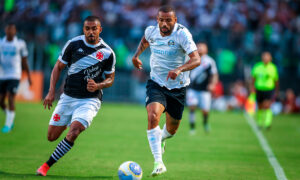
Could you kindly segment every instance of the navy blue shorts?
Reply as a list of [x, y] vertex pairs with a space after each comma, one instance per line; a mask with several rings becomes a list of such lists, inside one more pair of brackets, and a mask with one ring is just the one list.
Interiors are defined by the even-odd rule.
[[7, 79], [9, 80], [0, 80], [0, 94], [6, 94], [8, 92], [12, 94], [16, 94], [17, 92], [17, 91], [19, 84], [19, 80], [11, 79]]
[[146, 88], [147, 89], [146, 94], [147, 95], [146, 100], [146, 106], [152, 102], [156, 102], [160, 103], [165, 107], [165, 111], [169, 113], [173, 118], [177, 120], [181, 120], [184, 108], [185, 97], [186, 93], [186, 87], [174, 89], [170, 90], [165, 87], [162, 87], [158, 84], [152, 80], [148, 80]]

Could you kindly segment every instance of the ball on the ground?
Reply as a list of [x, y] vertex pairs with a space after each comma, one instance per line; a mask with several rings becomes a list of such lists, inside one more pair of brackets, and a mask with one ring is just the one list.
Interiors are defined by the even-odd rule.
[[142, 170], [140, 166], [135, 162], [131, 161], [127, 161], [123, 163], [122, 163], [119, 168], [118, 171], [118, 175], [120, 180], [140, 180], [142, 177]]

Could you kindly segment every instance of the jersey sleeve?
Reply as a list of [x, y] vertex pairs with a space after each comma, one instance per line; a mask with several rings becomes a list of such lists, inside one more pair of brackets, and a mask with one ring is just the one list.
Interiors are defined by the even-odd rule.
[[67, 64], [71, 62], [72, 52], [72, 45], [71, 41], [68, 41], [65, 45], [61, 53], [60, 54], [58, 59], [64, 64]]
[[116, 57], [115, 56], [114, 52], [112, 51], [111, 55], [109, 57], [104, 66], [104, 73], [107, 74], [113, 74], [111, 73], [115, 72]]
[[257, 70], [256, 71], [257, 67], [257, 64], [253, 66], [255, 67], [252, 68], [251, 74], [252, 78], [256, 78]]
[[218, 74], [218, 72], [215, 61], [212, 59], [211, 60], [211, 65], [210, 74]]
[[21, 40], [20, 43], [20, 51], [21, 57], [27, 57], [28, 56], [28, 52], [26, 44], [24, 40]]
[[279, 77], [277, 68], [274, 64], [274, 80], [277, 81], [278, 81]]
[[185, 28], [184, 28], [180, 31], [179, 38], [179, 42], [182, 48], [185, 50], [186, 54], [188, 54], [192, 53], [192, 52], [197, 50], [197, 48], [195, 42], [193, 40], [191, 33]]
[[148, 26], [145, 31], [145, 34], [144, 35], [146, 40], [149, 42], [150, 37], [155, 27], [156, 26]]

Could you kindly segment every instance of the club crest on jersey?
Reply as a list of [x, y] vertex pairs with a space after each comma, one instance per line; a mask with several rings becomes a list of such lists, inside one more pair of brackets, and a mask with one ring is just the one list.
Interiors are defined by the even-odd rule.
[[169, 40], [168, 42], [168, 46], [174, 46], [175, 44], [176, 43], [172, 40]]
[[153, 38], [151, 38], [149, 39], [150, 43], [154, 43], [154, 42]]
[[59, 121], [60, 119], [60, 115], [59, 114], [55, 114], [53, 117], [54, 122], [55, 121]]
[[96, 58], [100, 61], [102, 61], [104, 57], [104, 55], [100, 50], [98, 53], [97, 51]]

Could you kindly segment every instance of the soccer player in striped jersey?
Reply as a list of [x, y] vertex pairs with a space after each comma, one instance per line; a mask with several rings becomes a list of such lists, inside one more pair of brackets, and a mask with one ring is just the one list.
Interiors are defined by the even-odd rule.
[[[150, 26], [146, 28], [145, 33], [132, 60], [135, 67], [142, 70], [142, 63], [138, 56], [147, 48], [150, 47], [151, 52], [150, 63], [151, 70], [150, 74], [151, 78], [147, 83], [147, 88], [146, 107], [148, 115], [148, 126], [147, 135], [149, 143], [154, 159], [154, 168], [151, 176], [159, 175], [167, 171], [162, 159], [162, 154], [164, 151], [166, 139], [171, 138], [176, 132], [181, 121], [184, 107], [186, 88], [190, 82], [189, 71], [200, 65], [200, 58], [197, 52], [197, 48], [190, 33], [187, 28], [177, 23], [177, 19], [175, 11], [171, 6], [163, 6], [158, 10], [157, 20], [158, 24], [155, 26]], [[166, 114], [166, 123], [161, 131], [159, 125], [160, 117], [164, 111]]]
[[66, 136], [62, 141], [61, 140], [47, 162], [44, 163], [37, 171], [38, 175], [46, 176], [49, 168], [68, 152], [72, 148], [77, 137], [86, 129], [91, 125], [93, 119], [96, 115], [101, 106], [102, 94], [102, 89], [110, 87], [114, 83], [115, 69], [115, 65], [116, 61], [114, 52], [99, 36], [102, 30], [100, 19], [94, 16], [90, 16], [85, 19], [83, 29], [84, 35], [76, 37], [66, 43], [51, 74], [50, 87], [49, 91], [44, 100], [44, 107], [50, 109], [54, 100], [55, 90], [55, 86], [63, 69], [68, 65], [68, 70], [64, 88], [64, 92], [61, 96], [50, 120], [48, 131], [48, 140], [51, 141], [58, 139], [67, 126], [71, 126]]
[[[29, 83], [31, 86], [31, 78], [29, 68], [27, 63], [27, 59], [28, 53], [24, 40], [20, 39], [16, 36], [16, 25], [13, 23], [8, 23], [5, 28], [5, 32], [6, 36], [0, 40], [0, 104], [1, 108], [5, 111], [6, 115], [6, 119], [4, 127], [2, 129], [2, 133], [7, 133], [11, 131], [14, 125], [15, 111], [15, 98], [21, 76], [22, 66], [27, 74]], [[6, 94], [8, 97], [8, 109], [6, 106], [5, 102]]]
[[203, 117], [203, 125], [205, 132], [210, 132], [210, 127], [208, 121], [208, 117], [211, 105], [211, 93], [214, 89], [218, 80], [218, 73], [215, 61], [206, 53], [208, 52], [207, 45], [204, 43], [197, 44], [198, 52], [201, 58], [201, 65], [191, 71], [190, 76], [191, 80], [191, 84], [187, 91], [187, 98], [186, 102], [190, 110], [189, 118], [190, 126], [190, 133], [195, 135], [195, 110], [197, 109], [197, 105], [202, 111]]

